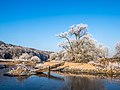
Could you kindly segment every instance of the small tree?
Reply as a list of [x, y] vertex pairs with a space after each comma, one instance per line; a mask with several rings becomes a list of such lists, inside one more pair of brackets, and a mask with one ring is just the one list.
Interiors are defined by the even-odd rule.
[[38, 63], [42, 61], [39, 57], [35, 56], [32, 56], [30, 60], [36, 63]]
[[120, 58], [120, 42], [117, 42], [115, 48], [116, 54], [112, 57], [119, 58]]

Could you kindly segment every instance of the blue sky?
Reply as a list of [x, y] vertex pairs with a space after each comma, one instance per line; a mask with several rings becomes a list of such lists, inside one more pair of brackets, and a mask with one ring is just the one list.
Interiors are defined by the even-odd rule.
[[61, 40], [54, 36], [56, 35], [55, 34], [61, 33], [59, 32], [67, 31], [72, 24], [85, 23], [89, 25], [89, 30], [88, 30], [93, 36], [96, 39], [100, 42], [103, 43], [111, 49], [109, 50], [114, 50], [114, 46], [117, 41], [120, 41], [120, 1], [118, 0], [0, 0], [0, 40], [1, 40], [7, 43], [11, 43], [13, 44], [20, 45], [28, 47], [31, 47], [42, 50], [56, 51], [60, 49], [58, 48], [57, 43]]

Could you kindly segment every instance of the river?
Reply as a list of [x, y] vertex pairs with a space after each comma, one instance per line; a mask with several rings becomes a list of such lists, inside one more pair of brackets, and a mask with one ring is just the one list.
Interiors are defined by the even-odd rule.
[[87, 75], [81, 74], [66, 74], [56, 73], [54, 72], [49, 75], [46, 73], [36, 75], [28, 76], [14, 77], [4, 76], [3, 73], [8, 70], [6, 69], [0, 69], [0, 90], [120, 90], [120, 76], [116, 77], [114, 75], [114, 77], [98, 75], [100, 76]]

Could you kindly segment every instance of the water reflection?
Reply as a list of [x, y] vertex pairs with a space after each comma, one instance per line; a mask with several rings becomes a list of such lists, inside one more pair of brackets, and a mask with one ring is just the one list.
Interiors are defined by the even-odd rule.
[[55, 74], [51, 75], [53, 74], [49, 75], [51, 74], [42, 73], [35, 76], [44, 77], [55, 80], [64, 81], [64, 78], [59, 75], [55, 76], [53, 75]]
[[[48, 73], [42, 73], [37, 75], [31, 76], [27, 76], [11, 77], [3, 76], [2, 74], [7, 71], [9, 70], [7, 68], [5, 69], [0, 70], [0, 89], [3, 90], [8, 90], [10, 86], [12, 89], [13, 90], [28, 90], [29, 87], [29, 90], [35, 90], [33, 89], [38, 90], [120, 90], [120, 76], [110, 76], [100, 75], [96, 76], [92, 75], [86, 75], [82, 74], [80, 75], [72, 74], [68, 74], [62, 73], [56, 74], [56, 71], [54, 75], [53, 71], [49, 76]], [[18, 87], [20, 89], [15, 89]]]
[[16, 78], [19, 82], [23, 82], [31, 76], [16, 76]]
[[60, 90], [106, 90], [105, 87], [104, 81], [103, 80], [99, 80], [94, 78], [83, 77], [79, 76], [69, 76], [65, 77], [65, 87]]
[[[59, 76], [50, 75], [43, 73], [39, 74], [35, 75], [35, 76], [48, 78], [51, 79], [60, 81], [64, 81], [64, 78]], [[32, 76], [16, 76], [16, 79], [21, 82], [23, 82]]]

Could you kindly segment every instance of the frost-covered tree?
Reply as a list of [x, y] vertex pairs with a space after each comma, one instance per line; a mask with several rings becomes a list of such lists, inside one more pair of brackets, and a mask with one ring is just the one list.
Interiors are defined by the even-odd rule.
[[64, 42], [59, 43], [59, 46], [63, 48], [65, 50], [59, 54], [62, 54], [57, 56], [63, 56], [58, 58], [61, 58], [63, 60], [71, 60], [77, 62], [86, 62], [92, 60], [98, 60], [96, 59], [101, 58], [105, 57], [104, 58], [107, 56], [108, 52], [107, 46], [106, 48], [105, 46], [98, 44], [98, 43], [87, 30], [88, 26], [87, 24], [84, 24], [80, 23], [82, 24], [73, 25], [71, 26], [69, 31], [67, 32], [63, 32], [57, 35], [59, 38], [63, 38], [64, 40]]
[[23, 53], [19, 58], [20, 59], [29, 60], [32, 56], [27, 53]]
[[[59, 46], [66, 50], [69, 54], [70, 55], [72, 56], [71, 59], [75, 60], [77, 63], [78, 57], [79, 52], [78, 54], [79, 49], [78, 51], [79, 46], [79, 42], [81, 38], [82, 37], [86, 34], [88, 25], [86, 24], [84, 24], [80, 23], [82, 24], [73, 25], [71, 26], [69, 32], [64, 32], [57, 35], [58, 37], [66, 39], [66, 41], [61, 43], [60, 45], [59, 43]], [[70, 37], [74, 36], [76, 37], [71, 39], [68, 37], [72, 36]]]
[[39, 57], [35, 56], [32, 56], [30, 60], [36, 63], [38, 63], [42, 61]]
[[117, 42], [115, 48], [116, 54], [112, 57], [115, 57], [120, 58], [120, 42]]
[[19, 58], [21, 60], [31, 61], [37, 63], [42, 61], [38, 56], [34, 56], [27, 53], [23, 53]]
[[50, 56], [50, 60], [55, 60], [57, 56], [57, 53], [51, 53]]

